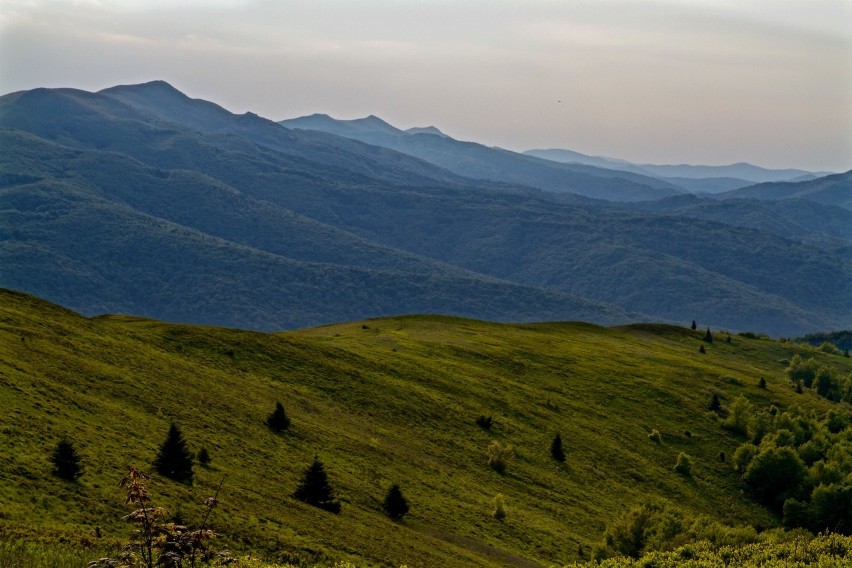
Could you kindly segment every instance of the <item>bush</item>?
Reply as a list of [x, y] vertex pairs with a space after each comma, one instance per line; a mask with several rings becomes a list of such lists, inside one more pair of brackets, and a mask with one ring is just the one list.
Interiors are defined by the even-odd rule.
[[819, 345], [817, 349], [821, 352], [830, 354], [835, 355], [842, 355], [845, 353], [834, 344], [828, 341], [826, 341]]
[[168, 432], [166, 439], [160, 447], [158, 454], [153, 464], [158, 473], [173, 480], [183, 483], [191, 484], [193, 479], [193, 455], [189, 450], [181, 432], [173, 422]]
[[288, 429], [291, 423], [290, 419], [287, 415], [285, 410], [280, 402], [276, 402], [276, 406], [273, 412], [266, 418], [265, 423], [271, 430], [279, 433]]
[[498, 493], [494, 498], [492, 502], [494, 508], [492, 512], [492, 516], [498, 520], [502, 521], [507, 517], [507, 512], [505, 506], [505, 499], [503, 495]]
[[662, 440], [660, 432], [656, 429], [652, 429], [650, 433], [648, 435], [648, 439], [656, 443], [661, 444]]
[[804, 361], [798, 353], [794, 356], [786, 370], [789, 378], [796, 384], [801, 383], [807, 388], [811, 388], [816, 377], [818, 369], [818, 364], [812, 357]]
[[79, 456], [76, 451], [72, 443], [66, 440], [61, 440], [57, 445], [52, 454], [51, 461], [54, 465], [53, 474], [58, 477], [65, 480], [72, 481], [79, 477], [82, 473]]
[[506, 468], [511, 460], [514, 456], [514, 451], [511, 445], [507, 446], [503, 446], [499, 441], [495, 440], [491, 442], [488, 448], [488, 464], [496, 471], [501, 474], [505, 473]]
[[758, 448], [752, 444], [748, 443], [749, 444], [744, 444], [737, 448], [734, 453], [732, 459], [735, 470], [740, 472], [741, 474], [744, 473], [754, 457], [758, 452]]
[[687, 476], [691, 476], [692, 472], [692, 467], [693, 463], [691, 457], [684, 452], [680, 452], [677, 458], [676, 466], [674, 467], [675, 471], [682, 475]]
[[718, 394], [714, 393], [712, 396], [711, 402], [709, 403], [708, 407], [709, 411], [718, 412], [721, 410], [722, 406]]
[[554, 438], [552, 442], [550, 450], [552, 458], [560, 462], [565, 462], [565, 457], [564, 450], [563, 450], [561, 437], [559, 433], [557, 433]]
[[199, 463], [203, 466], [207, 465], [211, 462], [211, 458], [207, 449], [202, 447], [197, 454], [197, 459]]
[[387, 516], [395, 520], [400, 520], [406, 515], [409, 510], [409, 507], [407, 501], [402, 494], [398, 484], [394, 484], [390, 488], [384, 500], [382, 507]]
[[340, 513], [341, 507], [340, 503], [336, 501], [333, 488], [330, 485], [323, 464], [319, 461], [317, 456], [315, 456], [313, 462], [305, 471], [302, 479], [293, 495], [293, 497], [313, 506], [336, 514]]
[[480, 415], [476, 420], [476, 424], [484, 429], [490, 429], [493, 423], [492, 416], [488, 416]]
[[793, 448], [787, 447], [770, 447], [754, 456], [746, 468], [743, 477], [755, 496], [766, 504], [780, 510], [783, 503], [799, 486], [806, 476], [807, 469], [804, 463]]
[[728, 418], [722, 424], [724, 428], [745, 436], [748, 434], [748, 427], [751, 419], [752, 409], [751, 404], [744, 396], [740, 396], [733, 402], [729, 408]]

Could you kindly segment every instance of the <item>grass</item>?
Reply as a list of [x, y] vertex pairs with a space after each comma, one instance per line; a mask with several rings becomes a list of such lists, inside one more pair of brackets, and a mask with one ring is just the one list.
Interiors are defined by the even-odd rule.
[[[273, 562], [309, 565], [351, 560], [361, 566], [531, 566], [569, 563], [599, 540], [607, 523], [646, 498], [669, 499], [685, 510], [731, 523], [775, 526], [779, 520], [742, 494], [745, 486], [730, 464], [718, 461], [720, 450], [730, 456], [743, 439], [723, 429], [707, 407], [714, 391], [726, 405], [742, 394], [758, 407], [797, 405], [822, 412], [835, 405], [808, 391], [798, 396], [783, 373], [788, 360], [806, 348], [787, 343], [735, 337], [730, 345], [717, 340], [699, 355], [703, 332], [662, 325], [640, 325], [606, 329], [583, 323], [499, 324], [436, 316], [386, 318], [278, 334], [170, 324], [127, 316], [87, 318], [24, 294], [2, 291], [0, 305], [0, 477], [11, 482], [0, 485], [0, 528], [10, 531], [27, 526], [35, 535], [72, 534], [89, 539], [126, 539], [130, 529], [119, 517], [127, 512], [116, 484], [130, 463], [148, 471], [172, 421], [178, 424], [194, 452], [205, 446], [213, 459], [207, 467], [196, 466], [193, 486], [155, 477], [149, 486], [154, 502], [198, 524], [203, 513], [202, 501], [226, 478], [210, 526], [222, 535], [219, 543], [237, 552], [252, 551]], [[334, 516], [290, 497], [314, 454], [321, 459], [344, 509]], [[83, 460], [84, 474], [74, 483], [51, 476], [50, 453], [62, 437], [74, 442]], [[380, 507], [388, 486], [398, 482], [412, 509], [401, 523], [386, 518]], [[516, 450], [503, 475], [489, 468], [487, 448], [494, 439]], [[263, 423], [278, 401], [282, 402], [293, 425], [283, 434], [272, 433]], [[807, 354], [849, 373], [850, 359], [810, 350]], [[692, 476], [681, 476], [672, 468], [680, 451], [693, 457]], [[567, 461], [556, 463], [548, 451], [555, 432], [561, 433]], [[493, 498], [504, 494], [507, 514], [503, 522], [493, 518]], [[487, 431], [474, 423], [480, 415], [493, 416], [494, 424]], [[660, 444], [647, 439], [653, 428], [660, 431]], [[766, 377], [767, 389], [757, 387], [760, 377]]]

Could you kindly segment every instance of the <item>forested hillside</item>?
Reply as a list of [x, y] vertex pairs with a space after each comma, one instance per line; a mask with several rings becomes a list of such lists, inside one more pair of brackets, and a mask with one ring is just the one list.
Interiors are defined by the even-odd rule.
[[[161, 81], [92, 93], [68, 89], [37, 89], [0, 97], [0, 262], [0, 285], [37, 294], [85, 313], [122, 312], [169, 320], [276, 330], [405, 313], [437, 313], [500, 321], [582, 320], [605, 324], [652, 320], [687, 323], [696, 318], [716, 328], [757, 331], [784, 337], [852, 326], [852, 276], [844, 211], [836, 206], [781, 202], [771, 205], [654, 204], [626, 206], [571, 193], [544, 192], [515, 180], [477, 181], [400, 152], [323, 132], [290, 129], [252, 114], [236, 115], [210, 102], [191, 99]], [[637, 180], [607, 169], [596, 177], [627, 192]], [[448, 141], [437, 134], [405, 134], [404, 138], [428, 137]]]

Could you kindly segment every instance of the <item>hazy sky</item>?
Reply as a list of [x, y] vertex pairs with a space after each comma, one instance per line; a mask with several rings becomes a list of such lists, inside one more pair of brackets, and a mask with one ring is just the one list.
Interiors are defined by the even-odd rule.
[[0, 92], [59, 86], [96, 90], [110, 86], [163, 79], [193, 97], [211, 100], [234, 112], [250, 111], [277, 120], [318, 112], [345, 119], [375, 114], [400, 127], [435, 125], [454, 137], [517, 150], [556, 147], [652, 163], [726, 163], [746, 161], [765, 166], [843, 171], [852, 168], [852, 0], [552, 0], [503, 1], [495, 0], [192, 0], [0, 0]]

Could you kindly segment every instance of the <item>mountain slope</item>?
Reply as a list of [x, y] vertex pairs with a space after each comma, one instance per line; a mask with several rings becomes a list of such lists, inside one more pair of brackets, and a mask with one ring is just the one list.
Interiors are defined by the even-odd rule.
[[747, 198], [772, 201], [784, 199], [799, 198], [817, 202], [822, 204], [839, 206], [848, 209], [852, 209], [852, 170], [844, 173], [826, 176], [818, 179], [798, 182], [774, 183], [762, 183], [720, 194], [720, 198]]
[[279, 124], [291, 129], [323, 131], [392, 149], [414, 156], [465, 177], [517, 184], [557, 192], [570, 192], [594, 198], [615, 201], [637, 201], [660, 198], [681, 192], [675, 186], [650, 177], [588, 166], [560, 164], [496, 148], [490, 148], [477, 143], [457, 141], [445, 135], [411, 133], [395, 128], [374, 116], [356, 120], [338, 121], [326, 115], [313, 115], [279, 122]]
[[[734, 337], [731, 343], [717, 341], [699, 355], [703, 332], [655, 325], [605, 329], [585, 324], [500, 325], [445, 317], [410, 317], [367, 321], [276, 335], [226, 329], [167, 324], [133, 317], [86, 318], [16, 291], [0, 291], [0, 426], [7, 442], [0, 451], [0, 527], [78, 537], [99, 529], [108, 537], [129, 535], [120, 489], [114, 485], [129, 463], [147, 471], [172, 421], [181, 428], [193, 452], [205, 446], [213, 459], [209, 467], [196, 466], [193, 486], [181, 485], [156, 476], [149, 485], [154, 503], [179, 512], [192, 524], [200, 521], [200, 503], [226, 478], [210, 525], [225, 538], [221, 545], [305, 561], [357, 558], [370, 563], [417, 566], [535, 566], [567, 563], [600, 539], [605, 526], [634, 505], [653, 498], [671, 500], [684, 510], [730, 523], [770, 526], [779, 521], [743, 494], [744, 484], [719, 452], [730, 455], [743, 439], [721, 428], [715, 415], [705, 409], [714, 391], [727, 404], [744, 394], [759, 408], [798, 406], [821, 413], [838, 406], [810, 392], [797, 396], [784, 373], [785, 364], [799, 348], [793, 344]], [[344, 508], [338, 517], [289, 497], [314, 455], [320, 456]], [[82, 455], [84, 475], [73, 485], [51, 476], [48, 457], [59, 439], [68, 437]], [[400, 524], [387, 520], [380, 511], [381, 499], [391, 483], [400, 483], [412, 510]], [[488, 468], [486, 448], [493, 438], [515, 447], [517, 455], [502, 476]], [[284, 404], [293, 426], [281, 436], [270, 432], [262, 423], [278, 400]], [[560, 432], [568, 455], [565, 465], [554, 462], [547, 451], [554, 433]], [[846, 374], [852, 369], [848, 359], [819, 352], [806, 353]], [[680, 451], [688, 452], [695, 461], [692, 478], [679, 475], [672, 468]], [[491, 501], [497, 492], [506, 496], [509, 517], [502, 523], [491, 517]], [[490, 431], [474, 424], [481, 413], [495, 418]], [[662, 445], [646, 437], [651, 428], [662, 432]], [[757, 388], [759, 376], [765, 377], [768, 389]]]
[[[93, 92], [39, 90], [0, 97], [4, 144], [0, 167], [6, 223], [3, 244], [11, 269], [0, 273], [0, 283], [40, 294], [90, 314], [108, 309], [159, 317], [269, 329], [415, 311], [439, 312], [502, 320], [586, 319], [602, 323], [644, 318], [688, 322], [695, 318], [714, 326], [795, 335], [852, 325], [852, 280], [849, 269], [828, 237], [808, 233], [819, 248], [773, 235], [777, 225], [745, 230], [717, 217], [714, 222], [678, 218], [678, 211], [659, 213], [625, 211], [623, 206], [580, 197], [467, 179], [401, 153], [321, 132], [288, 130], [258, 117], [233, 115], [213, 104], [190, 99], [163, 83]], [[108, 219], [115, 206], [141, 239], [155, 243], [177, 234], [170, 245], [190, 259], [228, 250], [228, 263], [202, 262], [208, 273], [191, 273], [192, 263], [173, 265], [153, 254], [136, 255], [132, 298], [127, 291], [127, 269], [121, 258], [109, 253], [110, 239], [125, 243], [121, 227]], [[78, 229], [88, 237], [102, 231], [92, 250], [69, 248]], [[168, 288], [165, 273], [181, 282], [166, 311], [160, 298]], [[51, 262], [52, 279], [43, 280], [40, 262]], [[233, 302], [215, 302], [225, 289], [235, 296]], [[348, 292], [326, 302], [337, 285]], [[72, 207], [74, 216], [45, 215]], [[436, 138], [430, 134], [403, 135], [403, 139]], [[363, 126], [376, 131], [376, 118]], [[319, 276], [327, 267], [333, 278]]]

